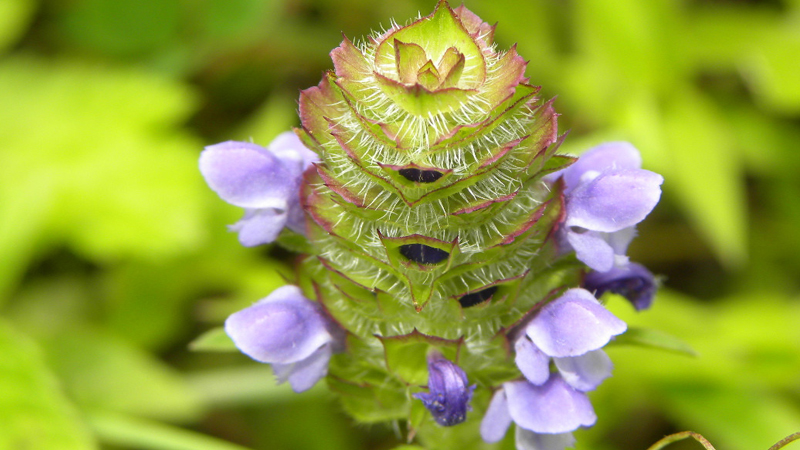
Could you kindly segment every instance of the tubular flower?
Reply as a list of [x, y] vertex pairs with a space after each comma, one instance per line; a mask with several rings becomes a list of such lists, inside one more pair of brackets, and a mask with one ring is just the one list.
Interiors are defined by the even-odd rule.
[[469, 386], [466, 374], [461, 368], [434, 351], [428, 359], [429, 379], [428, 383], [429, 393], [418, 393], [413, 396], [420, 399], [433, 416], [437, 423], [443, 426], [452, 426], [463, 422], [466, 418], [466, 414], [469, 409], [469, 404], [476, 386]]
[[610, 376], [613, 365], [607, 355], [601, 349], [613, 336], [623, 333], [627, 328], [625, 323], [606, 310], [587, 290], [575, 288], [569, 290], [557, 299], [545, 305], [530, 322], [515, 342], [515, 361], [520, 370], [529, 382], [535, 385], [542, 385], [550, 379], [549, 361], [552, 357], [556, 367], [566, 382], [576, 389], [582, 391], [594, 390], [606, 377]]
[[602, 144], [588, 151], [578, 159], [576, 163], [560, 172], [565, 184], [566, 214], [562, 238], [576, 252], [577, 258], [598, 272], [609, 271], [616, 264], [623, 264], [628, 261], [624, 255], [628, 245], [635, 235], [635, 225], [644, 219], [652, 210], [660, 199], [663, 177], [655, 173], [641, 169], [641, 158], [638, 151], [631, 144], [623, 142]]
[[657, 283], [653, 274], [642, 265], [632, 262], [622, 266], [614, 267], [606, 272], [591, 271], [584, 277], [583, 287], [592, 292], [599, 298], [606, 292], [610, 292], [618, 294], [628, 299], [637, 311], [648, 309], [652, 304], [657, 288]]
[[340, 346], [337, 337], [338, 331], [324, 315], [318, 304], [305, 297], [297, 286], [283, 286], [252, 306], [230, 315], [225, 323], [225, 330], [240, 350], [257, 361], [271, 364], [279, 381], [288, 381], [295, 392], [301, 392], [311, 388], [317, 381], [326, 375], [331, 354]]
[[539, 387], [525, 380], [504, 383], [501, 389], [495, 392], [481, 424], [481, 436], [487, 442], [496, 442], [502, 439], [512, 422], [517, 424], [516, 442], [519, 450], [535, 449], [540, 450], [561, 450], [575, 442], [570, 433], [582, 426], [591, 426], [596, 422], [596, 416], [586, 393], [576, 390], [556, 374]]
[[224, 200], [233, 205], [245, 208], [245, 217], [229, 228], [239, 233], [239, 239], [243, 246], [256, 246], [274, 241], [285, 226], [298, 233], [304, 234], [304, 216], [300, 203], [299, 193], [302, 174], [317, 159], [316, 155], [305, 147], [293, 132], [285, 132], [280, 135], [266, 148], [251, 143], [230, 141], [206, 147], [200, 158], [200, 170], [209, 186]]

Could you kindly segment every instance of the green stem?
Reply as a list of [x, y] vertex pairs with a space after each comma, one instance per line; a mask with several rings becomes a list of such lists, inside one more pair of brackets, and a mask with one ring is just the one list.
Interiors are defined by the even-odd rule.
[[146, 450], [248, 450], [247, 448], [206, 435], [155, 421], [106, 412], [97, 412], [88, 414], [87, 421], [97, 436], [99, 440], [105, 443], [131, 448]]
[[[706, 450], [715, 450], [712, 444], [700, 434], [690, 431], [685, 431], [666, 436], [651, 446], [646, 450], [660, 450], [672, 443], [678, 441], [691, 437], [703, 445]], [[769, 448], [768, 450], [780, 450], [790, 443], [800, 439], [800, 432], [797, 432], [784, 438]]]
[[703, 445], [706, 450], [716, 450], [708, 440], [698, 433], [690, 431], [685, 431], [666, 436], [658, 441], [646, 450], [660, 450], [672, 443], [678, 441], [691, 437]]
[[781, 440], [767, 450], [777, 450], [781, 449], [790, 443], [799, 439], [800, 439], [800, 431], [790, 435]]

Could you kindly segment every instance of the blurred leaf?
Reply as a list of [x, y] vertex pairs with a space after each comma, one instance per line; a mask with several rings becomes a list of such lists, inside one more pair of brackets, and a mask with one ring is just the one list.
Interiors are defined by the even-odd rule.
[[218, 327], [207, 331], [195, 339], [189, 344], [189, 348], [193, 351], [224, 352], [234, 352], [239, 351], [231, 339], [226, 333], [223, 327]]
[[59, 337], [73, 328], [87, 324], [91, 316], [91, 292], [88, 281], [74, 274], [66, 275], [35, 278], [23, 286], [6, 309], [5, 314], [13, 322], [16, 327], [38, 341]]
[[0, 204], [12, 206], [0, 210], [0, 251], [15, 264], [8, 268], [13, 274], [0, 273], [0, 294], [14, 280], [13, 271], [25, 266], [33, 248], [66, 240], [71, 249], [94, 260], [109, 260], [127, 256], [155, 258], [184, 251], [201, 241], [202, 181], [196, 167], [198, 143], [175, 127], [193, 108], [193, 96], [183, 85], [137, 71], [95, 67], [62, 61], [48, 63], [33, 59], [18, 58], [4, 61], [0, 68], [0, 103], [16, 107], [0, 109], [0, 145], [4, 150], [0, 156]]
[[[277, 384], [273, 373], [269, 365], [255, 363], [249, 360], [247, 365], [193, 372], [186, 376], [186, 380], [189, 385], [202, 399], [204, 404], [219, 407], [227, 407], [249, 405], [258, 405], [264, 407], [298, 399], [298, 394], [293, 391], [288, 383]], [[317, 383], [313, 388], [302, 393], [303, 398], [319, 397], [326, 391], [324, 383]]]
[[0, 4], [0, 53], [15, 43], [26, 29], [36, 9], [36, 2], [33, 0], [3, 0]]
[[[627, 89], [643, 86], [659, 91], [671, 86], [684, 69], [679, 58], [673, 58], [674, 49], [665, 44], [674, 33], [680, 33], [677, 15], [677, 3], [666, 0], [653, 0], [645, 2], [634, 0], [619, 0], [612, 2], [601, 0], [588, 0], [574, 4], [574, 32], [579, 45], [589, 58], [608, 67], [618, 82]], [[584, 76], [584, 81], [595, 83], [595, 87], [600, 88], [605, 80], [600, 79], [590, 80]], [[600, 90], [595, 94], [613, 97], [616, 93]]]
[[238, 445], [192, 431], [160, 423], [139, 418], [107, 413], [94, 413], [89, 416], [89, 422], [101, 441], [105, 443], [132, 448], [147, 450], [247, 450], [246, 448]]
[[771, 34], [759, 43], [759, 48], [749, 60], [749, 72], [751, 76], [746, 79], [752, 82], [755, 93], [765, 105], [781, 114], [794, 115], [800, 114], [800, 83], [798, 83], [797, 67], [800, 60], [800, 29], [796, 21], [777, 22]]
[[[650, 311], [639, 315], [622, 302], [608, 302], [613, 313], [633, 326], [655, 328], [684, 339], [700, 355], [695, 359], [675, 353], [654, 353], [623, 345], [607, 349], [615, 364], [615, 374], [596, 393], [602, 397], [597, 405], [610, 401], [622, 408], [645, 404], [668, 415], [670, 420], [681, 428], [702, 430], [704, 435], [721, 448], [733, 450], [748, 450], [765, 448], [795, 430], [800, 422], [800, 407], [786, 394], [797, 390], [797, 375], [800, 371], [800, 355], [797, 351], [800, 334], [796, 321], [800, 314], [800, 305], [763, 292], [740, 298], [719, 300], [724, 307], [701, 304], [663, 288]], [[629, 413], [622, 413], [616, 420], [622, 420]]]
[[[50, 183], [45, 177], [36, 177], [29, 180], [19, 180], [16, 187], [0, 178], [0, 202], [3, 206], [0, 210], [0, 251], [4, 255], [0, 260], [0, 305], [4, 302], [17, 280], [25, 270], [43, 233], [44, 224], [49, 214], [48, 207], [52, 197]], [[17, 187], [27, 195], [17, 195]], [[5, 174], [2, 163], [0, 165], [0, 174]], [[0, 162], [4, 159], [0, 153]]]
[[198, 397], [175, 371], [150, 355], [109, 334], [84, 330], [76, 330], [46, 342], [45, 348], [52, 366], [64, 382], [67, 392], [79, 403], [86, 408], [105, 410], [165, 420], [187, 420], [197, 418], [201, 411], [201, 405]]
[[720, 115], [709, 101], [696, 93], [687, 90], [669, 104], [663, 116], [664, 135], [671, 162], [668, 168], [664, 168], [665, 191], [673, 190], [716, 252], [721, 263], [730, 268], [738, 267], [745, 261], [747, 252], [747, 222], [745, 196], [739, 158], [725, 126], [721, 121]]
[[282, 1], [244, 0], [201, 0], [191, 3], [191, 9], [187, 13], [195, 16], [202, 34], [212, 43], [217, 46], [238, 41], [245, 42], [256, 38], [262, 33], [266, 31], [281, 19]]
[[289, 130], [294, 126], [298, 126], [298, 120], [296, 110], [296, 99], [282, 94], [275, 94], [266, 102], [262, 106], [241, 128], [232, 135], [232, 139], [236, 140], [253, 142], [266, 147], [279, 133]]
[[800, 420], [800, 412], [794, 403], [778, 396], [751, 391], [733, 390], [717, 386], [690, 386], [677, 386], [667, 392], [663, 399], [662, 405], [670, 414], [672, 419], [681, 426], [702, 429], [706, 436], [714, 436], [713, 441], [719, 448], [748, 450], [757, 449], [765, 449], [785, 435], [788, 430], [796, 430]]
[[132, 262], [107, 272], [107, 277], [103, 280], [106, 286], [107, 300], [105, 311], [105, 325], [119, 335], [137, 345], [150, 349], [161, 349], [173, 345], [175, 339], [186, 334], [191, 325], [185, 320], [187, 305], [196, 289], [203, 286], [197, 267], [185, 258], [164, 260], [156, 262]]
[[707, 3], [693, 5], [688, 18], [692, 25], [686, 28], [682, 39], [687, 44], [682, 47], [684, 56], [701, 70], [740, 70], [743, 62], [750, 60], [754, 51], [760, 52], [759, 48], [767, 37], [774, 33], [782, 18], [766, 4], [741, 4], [732, 3], [711, 5]]
[[48, 450], [54, 449], [65, 450], [88, 450], [97, 448], [90, 434], [84, 424], [80, 422], [73, 407], [66, 399], [58, 387], [57, 382], [44, 363], [39, 350], [34, 343], [14, 331], [4, 321], [0, 321], [0, 406], [0, 448], [5, 449]]
[[70, 8], [65, 8], [62, 26], [66, 32], [67, 38], [82, 47], [114, 55], [140, 54], [169, 46], [178, 36], [180, 5], [177, 0], [79, 0], [74, 2]]
[[669, 334], [656, 330], [644, 328], [633, 327], [629, 327], [627, 331], [610, 342], [609, 345], [630, 345], [647, 347], [680, 353], [692, 356], [697, 356], [697, 353], [685, 342]]

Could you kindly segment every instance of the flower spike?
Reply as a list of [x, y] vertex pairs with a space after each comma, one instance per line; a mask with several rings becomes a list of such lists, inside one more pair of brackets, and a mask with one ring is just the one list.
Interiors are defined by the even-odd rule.
[[[274, 241], [307, 254], [296, 258], [296, 286], [287, 286], [228, 318], [225, 329], [239, 349], [256, 360], [271, 364], [277, 377], [302, 392], [324, 377], [346, 411], [360, 422], [407, 422], [411, 442], [431, 448], [457, 448], [464, 436], [480, 434], [486, 442], [500, 441], [514, 423], [517, 450], [562, 450], [574, 443], [573, 430], [593, 425], [597, 419], [586, 393], [597, 388], [614, 368], [603, 347], [628, 327], [594, 298], [606, 291], [624, 294], [640, 310], [652, 301], [652, 276], [624, 256], [638, 224], [653, 210], [661, 195], [662, 176], [642, 169], [640, 153], [627, 142], [603, 144], [577, 158], [557, 154], [561, 141], [554, 101], [538, 97], [540, 89], [525, 78], [526, 61], [513, 47], [504, 51], [493, 42], [494, 28], [463, 6], [455, 8], [441, 0], [431, 14], [356, 41], [346, 38], [331, 54], [334, 68], [317, 85], [301, 91], [299, 102], [300, 127], [264, 148], [250, 143], [228, 142], [206, 148], [199, 163], [206, 181], [223, 200], [246, 209], [244, 217], [232, 227], [246, 247]], [[476, 411], [486, 411], [482, 419], [470, 412], [473, 402]], [[302, 295], [314, 289], [314, 301]]]

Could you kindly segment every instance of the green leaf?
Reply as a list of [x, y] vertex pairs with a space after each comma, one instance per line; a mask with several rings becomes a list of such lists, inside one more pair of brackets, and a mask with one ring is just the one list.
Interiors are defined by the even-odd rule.
[[205, 237], [201, 218], [206, 190], [196, 167], [197, 150], [202, 146], [178, 127], [193, 109], [194, 97], [184, 85], [135, 70], [106, 68], [65, 61], [46, 61], [30, 58], [5, 59], [0, 67], [0, 104], [21, 106], [0, 110], [0, 145], [4, 150], [0, 156], [0, 235], [0, 253], [12, 263], [0, 265], [0, 291], [12, 285], [29, 258], [43, 246], [58, 243], [93, 261], [107, 261], [132, 256], [156, 259], [194, 249]]
[[750, 81], [758, 98], [774, 111], [789, 115], [795, 115], [800, 113], [800, 83], [797, 83], [797, 64], [800, 59], [800, 29], [794, 24], [781, 24], [775, 23], [772, 29], [772, 33], [762, 41], [756, 53], [750, 60], [750, 77], [745, 77], [745, 81]]
[[152, 51], [167, 47], [177, 41], [179, 29], [180, 11], [180, 3], [175, 0], [116, 0], [111, 2], [103, 0], [82, 0], [74, 3], [71, 8], [66, 8], [61, 19], [61, 27], [67, 39], [80, 46], [112, 55], [134, 55]]
[[674, 191], [684, 207], [717, 254], [720, 262], [727, 267], [736, 267], [744, 263], [747, 255], [747, 217], [743, 179], [740, 174], [740, 162], [738, 156], [733, 150], [733, 143], [717, 108], [706, 98], [688, 89], [679, 97], [674, 98], [663, 117], [665, 138], [671, 161], [663, 174], [666, 181], [664, 187], [665, 191]]
[[697, 356], [697, 353], [688, 344], [676, 337], [664, 332], [652, 329], [632, 327], [629, 327], [627, 331], [610, 342], [609, 345], [635, 345], [660, 349], [662, 350], [680, 353], [692, 356]]
[[248, 450], [244, 447], [192, 431], [160, 423], [139, 418], [109, 413], [94, 413], [89, 416], [89, 422], [101, 441], [118, 446], [148, 450]]
[[687, 384], [672, 387], [662, 399], [662, 406], [670, 416], [671, 420], [683, 427], [689, 427], [703, 430], [704, 435], [721, 449], [746, 450], [767, 448], [783, 436], [797, 429], [797, 425], [800, 421], [800, 413], [794, 403], [785, 398], [783, 394], [771, 394], [717, 386], [697, 384]]
[[84, 407], [166, 420], [187, 420], [197, 418], [201, 412], [202, 406], [197, 395], [177, 372], [149, 354], [110, 334], [78, 329], [53, 338], [46, 342], [45, 348], [54, 369], [61, 377], [69, 394]]
[[292, 126], [296, 126], [298, 121], [295, 110], [297, 109], [296, 99], [282, 93], [278, 93], [271, 96], [254, 114], [243, 126], [232, 134], [231, 139], [253, 142], [265, 147], [280, 133], [290, 130]]
[[4, 322], [0, 321], [0, 372], [0, 448], [7, 449], [48, 450], [52, 449], [67, 450], [89, 450], [97, 448], [90, 433], [79, 419], [74, 408], [67, 400], [59, 388], [56, 379], [45, 365], [38, 347], [30, 340], [16, 332]]
[[0, 52], [13, 45], [26, 29], [36, 9], [36, 3], [32, 0], [3, 0], [0, 4]]
[[[216, 407], [240, 407], [244, 405], [252, 405], [262, 407], [278, 404], [298, 399], [298, 394], [293, 391], [288, 383], [277, 384], [273, 373], [269, 365], [252, 363], [242, 366], [216, 369], [194, 372], [186, 375], [186, 382], [201, 399], [203, 404]], [[323, 383], [317, 383], [313, 388], [302, 393], [303, 398], [318, 397], [326, 391]]]
[[190, 350], [195, 351], [222, 352], [237, 352], [238, 350], [232, 340], [225, 332], [224, 327], [217, 327], [205, 332], [191, 342], [189, 345]]

